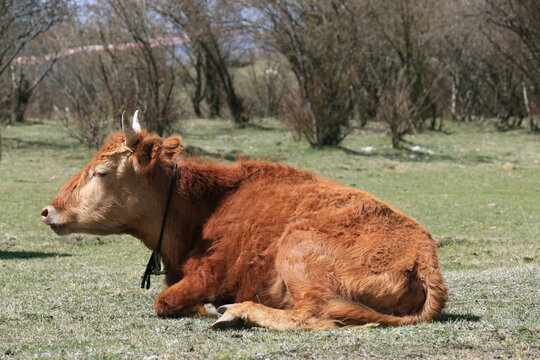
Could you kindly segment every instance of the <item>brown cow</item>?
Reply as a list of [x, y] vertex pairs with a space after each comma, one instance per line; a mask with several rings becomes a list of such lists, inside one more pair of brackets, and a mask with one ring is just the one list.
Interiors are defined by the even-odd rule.
[[[225, 312], [213, 326], [260, 326], [278, 330], [303, 329], [330, 329], [378, 323], [382, 325], [403, 325], [432, 320], [444, 306], [447, 292], [438, 262], [436, 246], [428, 231], [398, 210], [371, 195], [287, 166], [260, 161], [239, 161], [233, 165], [223, 165], [182, 157], [179, 163], [161, 249], [168, 287], [156, 298], [155, 307], [157, 315], [162, 317], [219, 315], [210, 303], [220, 305], [235, 302], [217, 309]], [[140, 239], [150, 249], [156, 248], [175, 159], [182, 150], [181, 138], [173, 137], [164, 140], [141, 129], [135, 119], [133, 127], [124, 117], [123, 133], [118, 133], [99, 151], [88, 165], [68, 182], [41, 214], [42, 220], [60, 235], [79, 232], [97, 234], [130, 234]]]

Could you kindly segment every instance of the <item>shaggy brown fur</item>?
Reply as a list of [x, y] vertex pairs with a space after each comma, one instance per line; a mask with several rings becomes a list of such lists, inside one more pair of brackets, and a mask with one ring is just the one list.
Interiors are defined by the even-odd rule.
[[[393, 207], [362, 191], [352, 189], [287, 166], [260, 161], [240, 161], [230, 166], [202, 162], [184, 157], [180, 161], [161, 252], [167, 273], [166, 280], [169, 287], [158, 296], [154, 306], [158, 316], [211, 315], [203, 304], [237, 302], [226, 311], [215, 327], [243, 324], [280, 330], [301, 329], [327, 329], [376, 323], [384, 325], [402, 325], [432, 320], [444, 306], [447, 292], [438, 262], [436, 246], [429, 232], [416, 222]], [[42, 212], [42, 219], [58, 233], [84, 232], [101, 234], [126, 233], [136, 236], [150, 249], [156, 248], [174, 160], [183, 148], [177, 136], [166, 140], [148, 134], [144, 130], [138, 134], [138, 144], [133, 148], [125, 147], [123, 134], [116, 134], [83, 170], [72, 178], [60, 191], [59, 195]]]

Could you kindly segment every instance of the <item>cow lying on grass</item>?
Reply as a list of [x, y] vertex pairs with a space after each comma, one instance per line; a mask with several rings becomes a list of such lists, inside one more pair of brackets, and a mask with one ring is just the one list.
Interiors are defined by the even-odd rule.
[[[213, 327], [260, 326], [278, 330], [309, 329], [331, 329], [377, 323], [383, 325], [404, 325], [432, 320], [444, 306], [447, 292], [438, 262], [435, 243], [426, 229], [396, 209], [369, 194], [322, 179], [308, 172], [262, 161], [239, 161], [233, 165], [206, 163], [185, 157], [179, 160], [161, 250], [168, 288], [159, 295], [155, 303], [157, 316], [219, 316], [213, 305], [235, 304], [220, 307], [221, 316]], [[97, 234], [130, 234], [138, 238], [150, 249], [156, 249], [175, 160], [183, 148], [179, 137], [164, 139], [141, 130], [135, 115], [133, 125], [123, 118], [123, 133], [115, 134], [85, 168], [71, 179], [41, 212], [42, 221], [60, 235], [78, 232]]]

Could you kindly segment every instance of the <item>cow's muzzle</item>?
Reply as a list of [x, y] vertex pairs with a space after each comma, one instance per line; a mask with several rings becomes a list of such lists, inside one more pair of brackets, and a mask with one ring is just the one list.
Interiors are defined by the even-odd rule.
[[65, 235], [69, 233], [67, 225], [63, 220], [54, 206], [48, 205], [42, 209], [41, 214], [41, 220], [47, 225], [49, 225], [54, 232], [59, 235]]

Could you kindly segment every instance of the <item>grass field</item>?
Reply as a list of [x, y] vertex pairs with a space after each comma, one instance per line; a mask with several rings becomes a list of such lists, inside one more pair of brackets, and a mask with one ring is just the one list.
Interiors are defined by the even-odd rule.
[[0, 358], [128, 358], [167, 359], [246, 358], [250, 359], [297, 358], [540, 358], [540, 136], [521, 131], [501, 133], [487, 128], [449, 124], [449, 133], [428, 133], [407, 137], [406, 149], [398, 151], [391, 148], [384, 131], [374, 123], [348, 137], [340, 148], [314, 150], [305, 142], [295, 142], [282, 126], [271, 120], [261, 121], [257, 127], [239, 130], [224, 121], [192, 120], [178, 128], [189, 151], [195, 150], [218, 161], [227, 162], [239, 156], [277, 160], [308, 169], [346, 185], [365, 190], [396, 206], [428, 228], [439, 242], [440, 259], [450, 293], [445, 312], [432, 323], [396, 328], [374, 328], [359, 330], [278, 333], [260, 329], [211, 331], [211, 319], [158, 319], [153, 312], [153, 300], [165, 286], [155, 279], [149, 291], [140, 289], [140, 279], [150, 252], [139, 241], [128, 236], [99, 237], [87, 235], [59, 237], [41, 223], [39, 213], [69, 178], [84, 166], [94, 153], [65, 136], [54, 123], [33, 123], [3, 129], [3, 158], [0, 162], [0, 341]]

